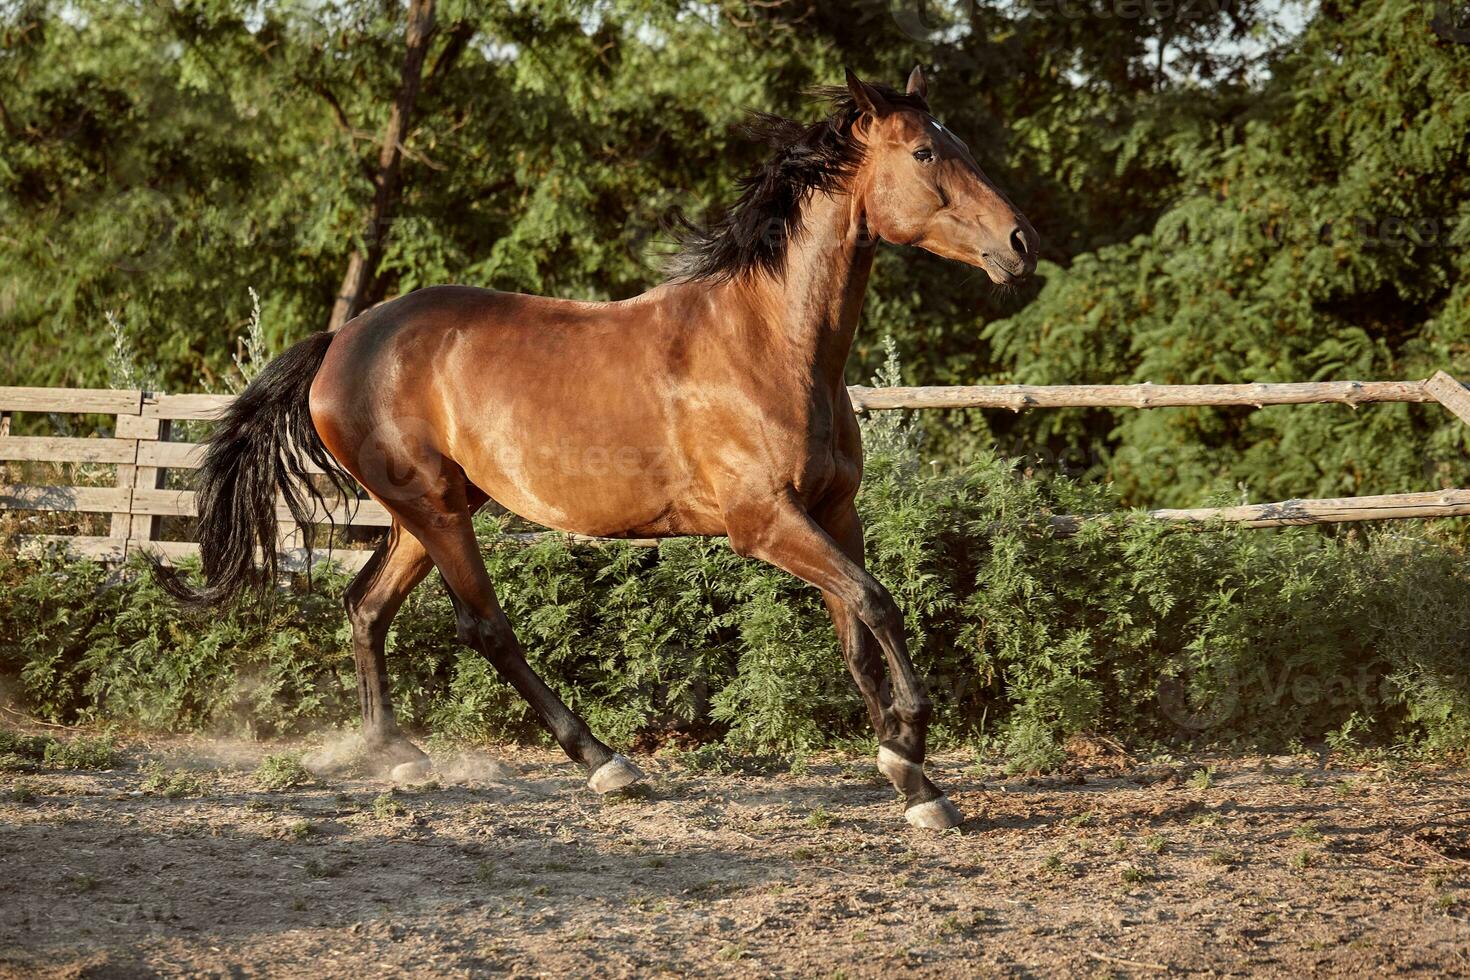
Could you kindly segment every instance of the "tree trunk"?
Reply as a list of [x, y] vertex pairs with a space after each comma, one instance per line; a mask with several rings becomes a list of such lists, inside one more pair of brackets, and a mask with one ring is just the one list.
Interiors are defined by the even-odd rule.
[[353, 250], [331, 314], [329, 329], [334, 331], [372, 304], [375, 292], [380, 289], [376, 273], [385, 249], [391, 223], [401, 195], [400, 172], [404, 141], [409, 131], [434, 23], [435, 0], [410, 0], [405, 54], [399, 87], [382, 138], [377, 171], [374, 178], [375, 191], [372, 205], [363, 227], [362, 244]]

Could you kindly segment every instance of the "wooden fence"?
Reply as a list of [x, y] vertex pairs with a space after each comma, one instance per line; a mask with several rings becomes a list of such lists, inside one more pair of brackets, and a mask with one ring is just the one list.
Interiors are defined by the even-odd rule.
[[[0, 460], [115, 465], [114, 486], [80, 486], [0, 482], [0, 510], [110, 514], [110, 532], [105, 535], [21, 535], [24, 550], [63, 548], [74, 555], [116, 562], [145, 548], [168, 560], [197, 553], [196, 543], [160, 540], [160, 519], [195, 516], [194, 491], [166, 488], [167, 472], [196, 469], [199, 464], [201, 445], [169, 439], [175, 422], [212, 419], [234, 396], [194, 394], [167, 395], [141, 391], [0, 387]], [[1361, 404], [1395, 402], [1438, 403], [1470, 425], [1470, 390], [1442, 371], [1426, 381], [1286, 383], [1219, 385], [1003, 386], [849, 389], [857, 411], [947, 408], [1153, 408], [1177, 406], [1255, 406], [1319, 403]], [[1470, 516], [1470, 488], [1368, 497], [1291, 501], [1226, 508], [1151, 511], [1157, 519], [1183, 522], [1232, 521], [1255, 527], [1408, 518]], [[9, 434], [13, 413], [50, 413], [112, 416], [115, 420], [112, 437], [20, 437]], [[386, 528], [391, 518], [379, 504], [368, 501], [337, 504], [330, 516], [339, 525]], [[287, 568], [305, 564], [300, 532], [281, 503], [281, 552]], [[329, 556], [349, 569], [361, 566], [370, 552], [337, 548]], [[1074, 532], [1082, 518], [1061, 516], [1052, 521], [1058, 534]], [[327, 512], [315, 515], [325, 523]]]
[[[0, 483], [0, 510], [110, 514], [110, 533], [103, 535], [22, 534], [21, 547], [29, 552], [60, 547], [76, 556], [118, 562], [131, 552], [147, 549], [167, 560], [198, 553], [194, 542], [159, 540], [162, 518], [196, 516], [194, 490], [166, 489], [166, 474], [172, 470], [194, 470], [200, 465], [201, 444], [170, 439], [175, 422], [212, 420], [234, 396], [198, 394], [167, 395], [133, 390], [112, 390], [0, 387], [0, 461], [113, 464], [117, 467], [114, 487]], [[100, 414], [116, 418], [111, 438], [18, 437], [10, 434], [13, 413]], [[388, 527], [391, 518], [379, 504], [364, 500], [349, 506], [341, 502], [329, 516], [339, 524], [357, 527]], [[284, 503], [277, 502], [281, 523], [281, 550], [286, 567], [302, 567], [306, 559], [299, 530]], [[361, 567], [371, 552], [337, 548], [330, 557], [349, 568]], [[329, 514], [319, 510], [316, 515], [325, 523]]]

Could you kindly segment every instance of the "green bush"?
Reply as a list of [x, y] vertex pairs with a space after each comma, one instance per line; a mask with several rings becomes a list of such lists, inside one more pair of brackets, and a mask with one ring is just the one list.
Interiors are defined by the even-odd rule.
[[80, 736], [64, 741], [49, 735], [26, 735], [0, 730], [0, 771], [32, 772], [43, 768], [85, 770], [106, 770], [114, 765], [117, 755], [115, 746], [111, 738], [106, 736]]
[[169, 799], [204, 796], [209, 794], [209, 785], [205, 776], [182, 769], [169, 769], [160, 762], [152, 761], [141, 767], [145, 778], [139, 786], [143, 792], [156, 794]]
[[254, 773], [255, 780], [264, 790], [275, 791], [306, 785], [313, 781], [312, 775], [304, 766], [299, 755], [287, 754], [268, 755], [262, 759]]
[[[1266, 747], [1329, 736], [1356, 744], [1407, 740], [1450, 752], [1470, 745], [1470, 685], [1463, 667], [1470, 627], [1470, 560], [1427, 528], [1404, 524], [1327, 534], [1319, 530], [1180, 529], [1118, 509], [1109, 487], [1020, 474], [1009, 460], [986, 456], [946, 473], [921, 465], [913, 433], [889, 416], [869, 424], [870, 459], [860, 503], [867, 524], [870, 565], [906, 610], [913, 654], [937, 701], [936, 734], [942, 743], [1002, 736], [1019, 770], [1056, 764], [1059, 741], [1076, 732], [1099, 731], [1134, 742], [1247, 743]], [[675, 729], [705, 735], [733, 751], [794, 753], [872, 737], [816, 591], [769, 566], [737, 558], [719, 540], [669, 540], [656, 550], [621, 544], [573, 546], [554, 536], [528, 547], [503, 537], [503, 521], [481, 522], [490, 571], [533, 664], [602, 735], [620, 744]], [[179, 613], [138, 568], [118, 578], [93, 565], [0, 559], [0, 665], [31, 712], [54, 721], [120, 720], [161, 729], [239, 728], [266, 735], [352, 721], [357, 709], [339, 576], [317, 576], [317, 592], [285, 591], [272, 603], [194, 619]], [[478, 655], [457, 644], [449, 602], [436, 578], [415, 592], [396, 620], [388, 643], [400, 716], [413, 725], [462, 738], [541, 738], [525, 704]], [[1060, 513], [1098, 515], [1072, 537], [1055, 536], [1049, 518]]]

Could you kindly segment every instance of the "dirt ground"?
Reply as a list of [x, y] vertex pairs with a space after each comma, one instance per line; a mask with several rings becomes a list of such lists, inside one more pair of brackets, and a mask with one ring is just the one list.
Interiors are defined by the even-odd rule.
[[[1062, 778], [1013, 777], [966, 754], [940, 754], [932, 765], [969, 821], [944, 835], [910, 830], [870, 760], [823, 757], [794, 772], [696, 770], [675, 758], [638, 758], [651, 778], [641, 793], [597, 799], [569, 763], [551, 751], [505, 747], [440, 758], [439, 783], [392, 789], [383, 781], [331, 776], [302, 787], [266, 792], [251, 773], [267, 747], [181, 739], [128, 746], [114, 770], [0, 775], [0, 975], [86, 977], [217, 974], [235, 976], [469, 976], [788, 975], [806, 977], [948, 976], [1345, 975], [1470, 973], [1470, 786], [1466, 771], [1404, 765], [1347, 765], [1310, 756], [1208, 758], [1143, 764], [1084, 746]], [[170, 798], [148, 782], [150, 762], [182, 768], [207, 795]]]

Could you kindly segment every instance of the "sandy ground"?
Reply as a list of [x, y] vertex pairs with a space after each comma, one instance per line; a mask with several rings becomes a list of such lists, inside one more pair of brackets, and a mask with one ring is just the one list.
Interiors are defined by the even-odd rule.
[[[937, 835], [907, 829], [895, 799], [867, 759], [823, 758], [796, 772], [695, 772], [675, 758], [638, 758], [651, 778], [641, 793], [600, 799], [583, 789], [577, 771], [554, 752], [503, 747], [441, 760], [440, 783], [391, 791], [382, 781], [340, 777], [268, 793], [250, 775], [265, 747], [174, 740], [131, 745], [115, 770], [0, 775], [0, 975], [90, 977], [213, 974], [236, 976], [624, 976], [649, 974], [818, 977], [937, 976], [1353, 975], [1470, 973], [1470, 817], [1465, 770], [1326, 762], [1316, 757], [1210, 758], [1144, 765], [1086, 750], [1062, 778], [1004, 777], [999, 767], [959, 754], [939, 755], [932, 765], [970, 820], [959, 830]], [[197, 774], [208, 795], [172, 798], [142, 789], [150, 759]]]

